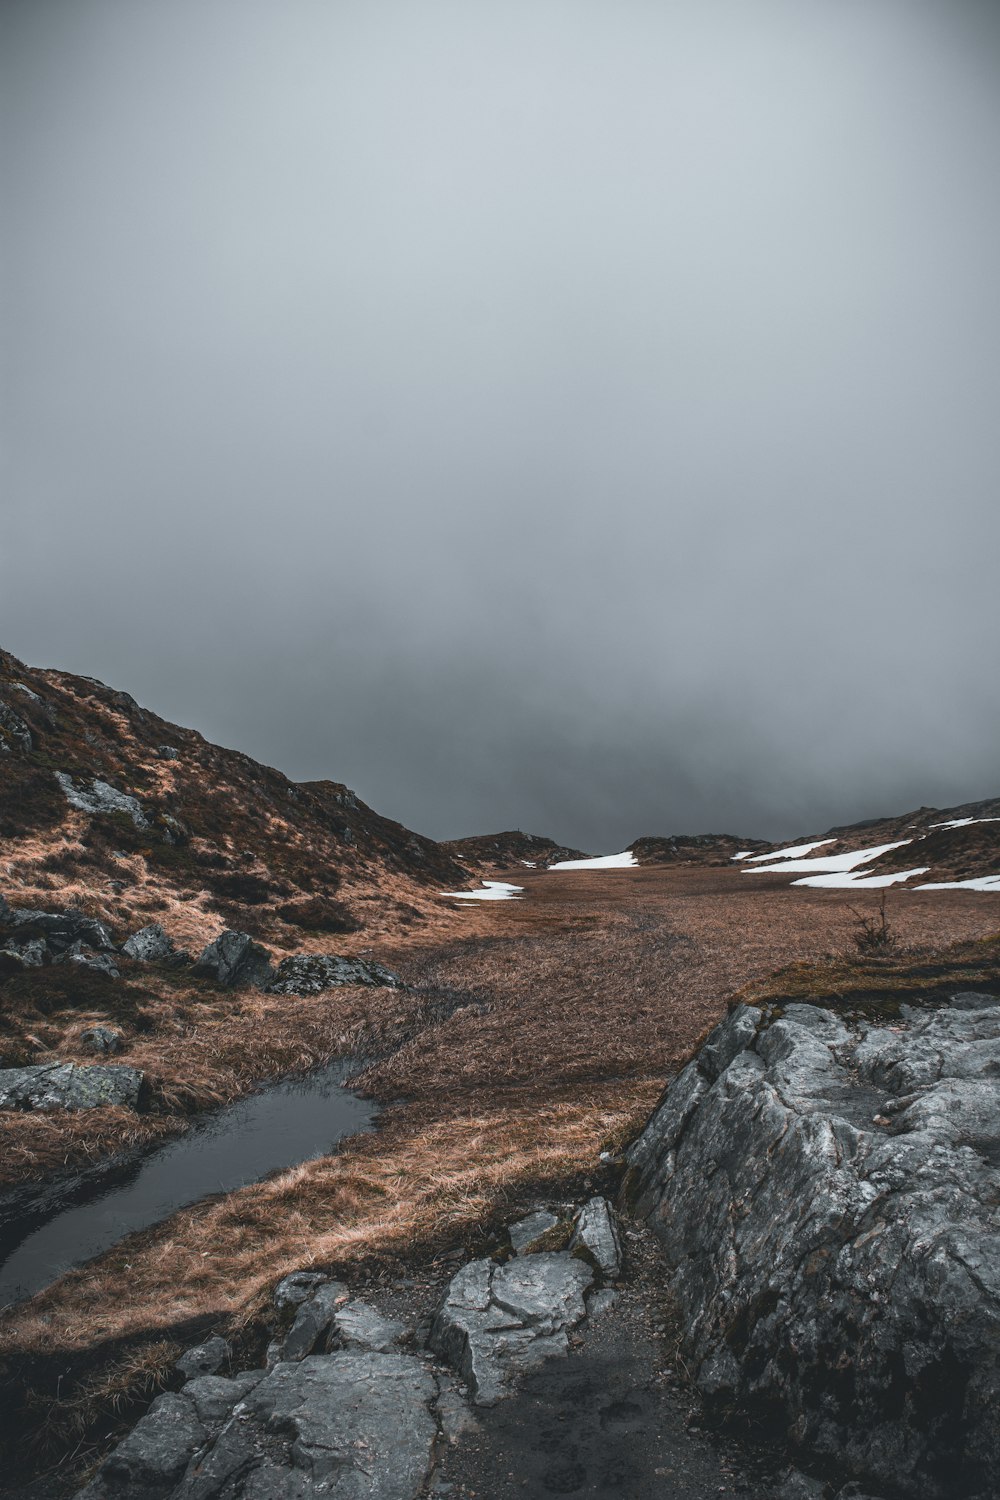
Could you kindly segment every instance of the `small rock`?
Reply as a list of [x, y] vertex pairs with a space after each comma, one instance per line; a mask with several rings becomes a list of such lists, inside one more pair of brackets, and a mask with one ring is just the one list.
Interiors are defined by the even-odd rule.
[[300, 1270], [288, 1274], [278, 1283], [273, 1295], [274, 1305], [280, 1312], [298, 1306], [309, 1297], [318, 1286], [328, 1279], [321, 1271]]
[[180, 753], [175, 747], [163, 744], [157, 747], [157, 752], [160, 758], [167, 760], [173, 760], [178, 758]]
[[580, 1248], [589, 1254], [606, 1280], [614, 1280], [619, 1275], [621, 1267], [621, 1246], [612, 1210], [606, 1199], [602, 1197], [593, 1197], [580, 1212], [570, 1246], [571, 1251]]
[[77, 941], [62, 955], [60, 961], [73, 963], [85, 968], [104, 973], [114, 979], [120, 978], [120, 972], [112, 956], [107, 953], [97, 953], [85, 945], [81, 941]]
[[203, 950], [192, 971], [196, 976], [209, 978], [226, 987], [249, 986], [268, 989], [274, 976], [268, 951], [244, 933], [226, 930]]
[[20, 716], [5, 703], [0, 702], [0, 727], [23, 754], [31, 751], [33, 747], [33, 737], [28, 726]]
[[192, 1380], [198, 1376], [215, 1376], [219, 1370], [231, 1357], [230, 1345], [221, 1336], [215, 1335], [203, 1343], [188, 1350], [178, 1360], [174, 1368], [187, 1380]]
[[298, 1361], [311, 1354], [317, 1346], [320, 1340], [331, 1328], [337, 1310], [349, 1300], [349, 1290], [342, 1282], [330, 1281], [321, 1286], [299, 1307], [291, 1329], [279, 1343], [279, 1360], [284, 1361]]
[[397, 1320], [385, 1318], [368, 1304], [360, 1300], [354, 1300], [336, 1309], [328, 1347], [341, 1346], [349, 1348], [354, 1347], [379, 1352], [387, 1350], [407, 1332], [405, 1325]]
[[144, 927], [129, 937], [122, 946], [122, 953], [135, 960], [146, 962], [153, 962], [171, 957], [176, 952], [174, 943], [160, 923], [153, 923]]
[[559, 1222], [556, 1215], [546, 1210], [537, 1210], [509, 1227], [508, 1235], [515, 1254], [521, 1254], [527, 1252], [532, 1244]]
[[619, 1293], [613, 1288], [603, 1288], [594, 1292], [588, 1300], [587, 1305], [588, 1316], [594, 1319], [605, 1315], [613, 1310], [619, 1299]]
[[119, 1030], [101, 1025], [97, 1025], [88, 1029], [81, 1034], [81, 1041], [91, 1050], [102, 1055], [117, 1055], [123, 1050], [124, 1044], [123, 1034]]

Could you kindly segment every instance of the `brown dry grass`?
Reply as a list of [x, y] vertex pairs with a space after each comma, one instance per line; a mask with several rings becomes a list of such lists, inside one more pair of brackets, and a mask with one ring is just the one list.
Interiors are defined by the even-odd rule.
[[[406, 1100], [387, 1111], [376, 1134], [350, 1142], [337, 1155], [311, 1162], [216, 1201], [196, 1205], [143, 1235], [133, 1237], [10, 1314], [0, 1337], [0, 1359], [9, 1371], [87, 1360], [100, 1347], [104, 1364], [86, 1378], [113, 1383], [121, 1359], [140, 1360], [141, 1351], [197, 1321], [244, 1334], [264, 1319], [269, 1289], [288, 1270], [308, 1263], [343, 1269], [472, 1242], [484, 1224], [543, 1183], [552, 1189], [595, 1172], [600, 1149], [619, 1145], [640, 1127], [667, 1079], [741, 986], [763, 983], [776, 968], [825, 962], [829, 971], [849, 961], [857, 894], [790, 889], [783, 879], [712, 868], [648, 868], [610, 872], [523, 873], [526, 901], [453, 910], [443, 902], [434, 929], [379, 955], [424, 989], [408, 997], [348, 991], [303, 1004], [274, 997], [240, 996], [233, 1014], [213, 1014], [211, 1002], [172, 1040], [165, 1025], [132, 1055], [163, 1077], [187, 1067], [187, 1085], [228, 1091], [246, 1039], [257, 1031], [271, 1047], [336, 1048], [356, 1027], [377, 1026], [404, 1045], [366, 1071], [363, 1083], [382, 1099]], [[926, 957], [1000, 929], [1000, 898], [990, 895], [904, 892], [891, 915], [903, 945]], [[444, 995], [468, 1003], [436, 1024], [427, 998]], [[405, 1041], [409, 1005], [425, 1006], [420, 1033]], [[125, 1277], [130, 1298], [115, 1294]]]

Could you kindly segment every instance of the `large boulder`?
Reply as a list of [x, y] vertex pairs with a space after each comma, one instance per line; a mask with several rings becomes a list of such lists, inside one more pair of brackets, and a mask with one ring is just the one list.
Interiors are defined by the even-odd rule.
[[332, 955], [296, 955], [280, 961], [269, 989], [271, 993], [303, 995], [317, 994], [332, 987], [351, 985], [364, 986], [401, 987], [402, 981], [390, 970], [375, 962]]
[[145, 1076], [141, 1070], [117, 1064], [81, 1066], [74, 1064], [50, 1064], [0, 1070], [0, 1110], [82, 1110], [112, 1105], [139, 1108], [147, 1091]]
[[267, 989], [275, 976], [268, 951], [246, 934], [227, 930], [205, 947], [194, 966], [193, 973], [199, 977], [211, 978], [224, 987], [254, 987]]
[[1000, 1492], [1000, 1010], [992, 996], [962, 997], [948, 1009], [906, 1011], [893, 1026], [844, 1020], [827, 1010], [797, 1004], [772, 1013], [741, 1006], [722, 1023], [673, 1085], [630, 1153], [629, 1191], [660, 1237], [673, 1270], [671, 1290], [686, 1323], [685, 1359], [702, 1391], [725, 1409], [779, 1418], [794, 1446], [843, 1463], [859, 1478], [921, 1500]]

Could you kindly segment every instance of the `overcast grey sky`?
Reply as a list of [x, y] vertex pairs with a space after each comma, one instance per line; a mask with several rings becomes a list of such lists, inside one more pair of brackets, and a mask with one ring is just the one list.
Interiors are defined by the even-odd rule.
[[724, 831], [781, 836], [926, 802], [939, 805], [1000, 792], [997, 552], [1000, 524], [1000, 7], [987, 0], [16, 0], [2, 4], [4, 366], [0, 642], [26, 660], [102, 677], [169, 717], [301, 777], [344, 779], [380, 810], [437, 837], [519, 826], [602, 852], [646, 833]]

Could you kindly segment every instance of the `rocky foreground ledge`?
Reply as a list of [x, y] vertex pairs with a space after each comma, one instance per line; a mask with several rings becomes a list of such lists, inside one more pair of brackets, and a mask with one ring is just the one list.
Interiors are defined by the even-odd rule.
[[742, 1005], [719, 1026], [670, 1089], [630, 1154], [629, 1197], [664, 1243], [686, 1342], [686, 1358], [700, 1390], [726, 1412], [770, 1416], [798, 1449], [896, 1495], [919, 1497], [996, 1496], [1000, 1488], [1000, 1000], [986, 994], [959, 994], [942, 1010], [902, 1008], [898, 1024], [846, 1021], [823, 1009], [797, 1004], [770, 1012]]

